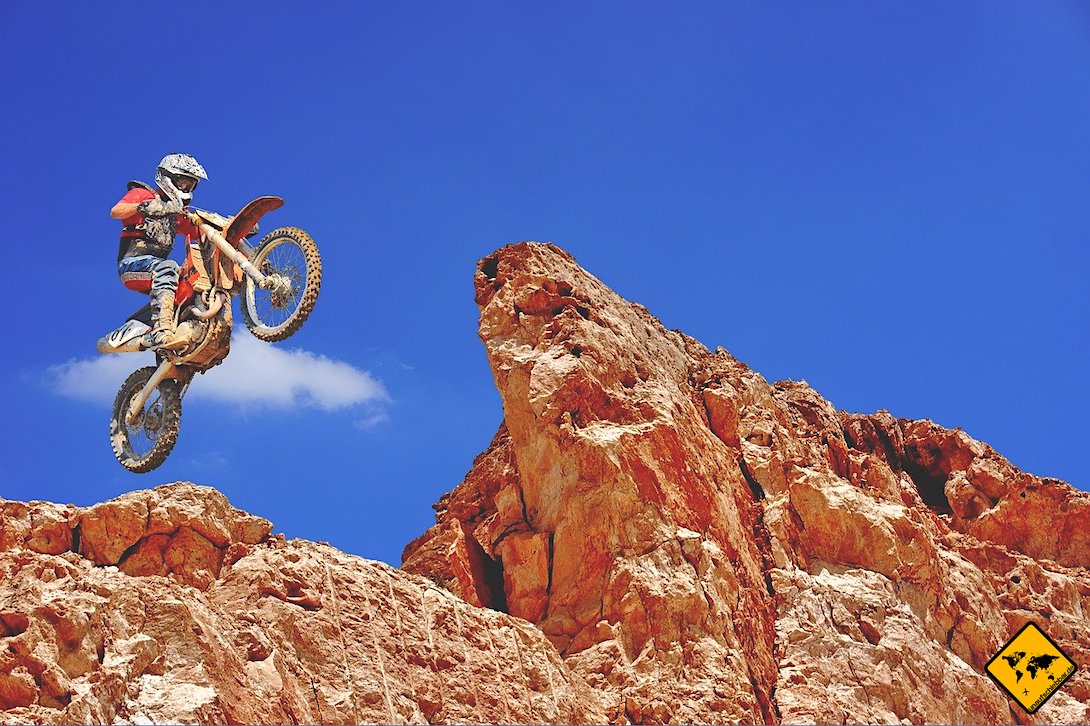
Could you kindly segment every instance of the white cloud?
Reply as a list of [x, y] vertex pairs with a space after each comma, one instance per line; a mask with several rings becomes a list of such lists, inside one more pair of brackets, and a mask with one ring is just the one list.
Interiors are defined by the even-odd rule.
[[48, 369], [48, 377], [56, 392], [65, 396], [93, 403], [101, 403], [112, 404], [117, 391], [128, 375], [138, 368], [154, 364], [154, 359], [151, 354], [133, 354], [106, 355], [91, 359], [77, 360], [73, 359], [61, 365], [53, 366]]
[[365, 404], [388, 401], [389, 397], [383, 385], [368, 373], [344, 362], [299, 349], [286, 350], [259, 341], [246, 333], [233, 338], [231, 353], [221, 365], [195, 380], [189, 392], [193, 397], [246, 405], [268, 405], [276, 407], [310, 406], [329, 411]]
[[[371, 428], [387, 418], [381, 406], [391, 400], [382, 383], [369, 373], [350, 364], [300, 349], [283, 349], [258, 341], [247, 333], [236, 331], [230, 354], [224, 362], [204, 375], [197, 376], [187, 394], [187, 399], [203, 399], [245, 407], [311, 407], [329, 411], [361, 406], [367, 409], [363, 423], [356, 421], [357, 428]], [[48, 374], [56, 391], [65, 396], [95, 403], [111, 403], [122, 382], [134, 369], [155, 363], [150, 354], [120, 354], [73, 361], [49, 368]]]
[[389, 420], [389, 417], [385, 410], [377, 409], [369, 412], [365, 417], [354, 422], [354, 426], [359, 430], [369, 430], [374, 428], [380, 424]]

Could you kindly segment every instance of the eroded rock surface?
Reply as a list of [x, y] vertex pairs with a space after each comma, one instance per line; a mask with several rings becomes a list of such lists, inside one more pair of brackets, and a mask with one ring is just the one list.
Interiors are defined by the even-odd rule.
[[605, 717], [588, 687], [572, 674], [543, 635], [530, 624], [496, 611], [473, 606], [424, 579], [314, 543], [270, 536], [270, 523], [236, 510], [215, 490], [184, 483], [131, 494], [84, 510], [41, 503], [0, 502], [0, 643], [0, 712], [5, 723], [261, 723], [594, 722]]
[[[402, 571], [345, 554], [328, 546], [274, 536], [269, 522], [233, 508], [216, 490], [183, 483], [137, 492], [88, 508], [0, 500], [0, 707], [4, 722], [293, 722], [1090, 723], [1090, 494], [1019, 470], [988, 446], [932, 422], [840, 412], [804, 382], [769, 382], [721, 349], [713, 352], [618, 296], [556, 246], [524, 242], [504, 248], [480, 262], [475, 279], [481, 335], [503, 402], [503, 422], [462, 483], [436, 503], [437, 524], [406, 547]], [[1041, 626], [1081, 668], [1035, 716], [1026, 715], [985, 676], [984, 665], [1029, 620]]]
[[988, 659], [1029, 619], [1040, 623], [1077, 663], [1087, 663], [1089, 496], [1063, 483], [1022, 473], [985, 444], [929, 422], [842, 413], [802, 381], [771, 384], [721, 349], [713, 353], [680, 332], [666, 330], [641, 306], [624, 301], [556, 246], [522, 242], [481, 261], [475, 278], [482, 337], [503, 402], [504, 424], [463, 483], [437, 503], [437, 525], [405, 549], [404, 569], [432, 576], [469, 601], [507, 610], [540, 626], [573, 670], [597, 690], [615, 722], [632, 722], [1084, 722], [1090, 719], [1090, 681], [1082, 670], [1033, 718], [1012, 704], [983, 672]]

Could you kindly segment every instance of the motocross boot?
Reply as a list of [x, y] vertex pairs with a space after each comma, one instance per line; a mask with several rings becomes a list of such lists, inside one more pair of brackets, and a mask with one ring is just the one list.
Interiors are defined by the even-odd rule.
[[173, 292], [156, 297], [152, 303], [153, 315], [152, 330], [144, 336], [144, 343], [147, 348], [154, 350], [177, 350], [185, 347], [188, 341], [178, 336], [175, 321], [175, 302]]

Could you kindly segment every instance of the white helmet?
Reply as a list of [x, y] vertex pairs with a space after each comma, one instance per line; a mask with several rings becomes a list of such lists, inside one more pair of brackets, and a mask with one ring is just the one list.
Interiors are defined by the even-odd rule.
[[[175, 153], [165, 156], [159, 163], [156, 174], [156, 183], [171, 199], [185, 206], [191, 201], [194, 190], [201, 179], [207, 180], [207, 175], [204, 169], [192, 155]], [[177, 184], [182, 179], [190, 180], [182, 186], [188, 187], [184, 192]]]

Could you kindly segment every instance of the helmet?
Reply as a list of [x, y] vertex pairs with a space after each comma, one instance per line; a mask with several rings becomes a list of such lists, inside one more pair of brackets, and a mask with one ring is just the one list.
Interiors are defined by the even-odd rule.
[[[188, 205], [199, 180], [208, 178], [204, 169], [192, 155], [174, 153], [166, 155], [159, 163], [156, 174], [156, 183], [169, 198], [183, 205]], [[186, 189], [179, 188], [180, 181]], [[181, 182], [186, 179], [190, 181]]]

